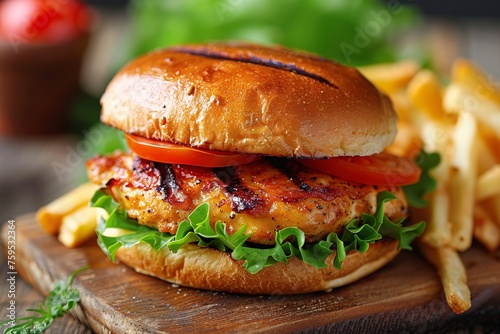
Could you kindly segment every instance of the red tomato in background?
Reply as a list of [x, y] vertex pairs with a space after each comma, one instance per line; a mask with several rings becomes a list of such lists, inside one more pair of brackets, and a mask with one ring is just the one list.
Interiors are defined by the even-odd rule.
[[90, 9], [81, 0], [5, 0], [0, 2], [0, 39], [15, 40], [25, 43], [33, 43], [62, 42], [75, 38], [88, 29], [90, 22]]

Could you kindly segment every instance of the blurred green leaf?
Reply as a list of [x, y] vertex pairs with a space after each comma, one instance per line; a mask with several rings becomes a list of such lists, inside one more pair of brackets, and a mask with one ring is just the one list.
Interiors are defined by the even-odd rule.
[[398, 57], [398, 51], [394, 44], [396, 35], [417, 22], [419, 16], [414, 8], [394, 2], [387, 4], [378, 0], [316, 0], [310, 1], [290, 0], [195, 0], [173, 1], [151, 0], [132, 0], [130, 6], [134, 37], [130, 38], [131, 58], [157, 48], [178, 44], [204, 42], [218, 40], [245, 40], [263, 43], [277, 43], [294, 48], [303, 49], [354, 66], [380, 62], [395, 61]]

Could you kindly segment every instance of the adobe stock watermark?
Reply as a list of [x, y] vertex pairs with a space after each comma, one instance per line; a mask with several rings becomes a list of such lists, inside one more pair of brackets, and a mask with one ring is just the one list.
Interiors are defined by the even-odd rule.
[[16, 282], [17, 278], [16, 263], [16, 221], [12, 219], [7, 221], [7, 251], [6, 256], [7, 262], [6, 283], [6, 289], [1, 291], [6, 291], [6, 296], [8, 301], [7, 306], [7, 318], [9, 321], [6, 325], [10, 327], [14, 326], [16, 321]]
[[34, 15], [30, 17], [16, 17], [16, 20], [21, 20], [23, 23], [24, 30], [19, 33], [8, 31], [5, 36], [7, 41], [9, 42], [15, 53], [18, 53], [20, 45], [25, 44], [32, 40], [49, 24], [51, 19], [57, 16], [61, 11], [63, 6], [67, 5], [71, 0], [50, 0], [46, 1], [42, 1], [37, 5], [42, 10], [36, 11]]
[[352, 61], [351, 57], [354, 54], [358, 54], [371, 43], [373, 39], [379, 36], [387, 26], [391, 24], [394, 15], [400, 14], [404, 7], [402, 3], [398, 0], [389, 0], [387, 3], [385, 8], [378, 11], [374, 10], [370, 11], [369, 16], [371, 19], [362, 26], [356, 26], [353, 28], [356, 33], [352, 43], [342, 42], [339, 45], [340, 48], [344, 57], [349, 65]]
[[89, 157], [91, 153], [95, 151], [94, 147], [100, 146], [103, 142], [106, 135], [113, 131], [113, 128], [106, 126], [99, 127], [96, 127], [88, 131], [84, 131], [84, 138], [74, 147], [68, 144], [65, 148], [66, 154], [63, 161], [52, 161], [51, 166], [58, 179], [59, 182], [63, 182], [65, 177], [83, 164], [85, 157]]

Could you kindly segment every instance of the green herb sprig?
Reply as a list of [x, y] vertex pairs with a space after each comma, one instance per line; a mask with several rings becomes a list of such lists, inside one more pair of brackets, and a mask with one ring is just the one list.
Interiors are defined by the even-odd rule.
[[[23, 317], [15, 320], [14, 326], [8, 327], [4, 332], [4, 334], [23, 334], [28, 333], [30, 334], [41, 333], [50, 327], [56, 318], [64, 316], [68, 312], [75, 307], [76, 303], [80, 301], [80, 296], [78, 290], [70, 288], [73, 281], [76, 276], [83, 271], [89, 268], [87, 265], [73, 272], [69, 277], [66, 282], [60, 281], [57, 282], [44, 303], [39, 303], [38, 308], [30, 308], [26, 310], [40, 314], [39, 315]], [[12, 320], [0, 321], [0, 328], [12, 324]]]
[[[355, 219], [350, 222], [341, 236], [334, 233], [329, 234], [327, 238], [316, 243], [305, 243], [305, 233], [296, 227], [290, 227], [277, 231], [274, 246], [270, 247], [245, 242], [251, 234], [245, 234], [246, 225], [239, 229], [236, 233], [229, 235], [226, 231], [226, 225], [218, 220], [212, 228], [209, 218], [209, 205], [205, 203], [200, 205], [189, 215], [188, 219], [180, 223], [178, 230], [175, 235], [159, 231], [143, 225], [139, 225], [136, 220], [127, 216], [126, 211], [115, 202], [112, 197], [101, 191], [97, 191], [91, 201], [91, 205], [105, 209], [109, 215], [107, 220], [101, 219], [96, 230], [99, 245], [113, 262], [116, 251], [121, 247], [130, 247], [144, 241], [159, 252], [165, 246], [175, 253], [183, 244], [194, 243], [202, 247], [211, 247], [223, 251], [231, 251], [232, 257], [236, 260], [245, 260], [243, 264], [247, 271], [254, 274], [266, 267], [279, 262], [286, 263], [290, 257], [295, 257], [318, 268], [326, 267], [326, 259], [336, 248], [336, 254], [334, 260], [335, 267], [340, 269], [342, 263], [349, 251], [366, 252], [371, 244], [385, 236], [399, 240], [399, 247], [405, 249], [411, 249], [410, 243], [416, 237], [422, 234], [426, 224], [422, 222], [407, 227], [402, 225], [402, 221], [394, 223], [384, 216], [383, 204], [395, 198], [391, 192], [383, 192], [378, 195], [375, 215], [364, 214], [361, 219]], [[126, 234], [118, 236], [107, 236], [104, 231], [108, 228], [120, 228], [126, 230]]]

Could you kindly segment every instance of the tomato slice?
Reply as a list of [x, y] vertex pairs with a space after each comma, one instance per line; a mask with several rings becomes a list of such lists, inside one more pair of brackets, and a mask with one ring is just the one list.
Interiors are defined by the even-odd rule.
[[174, 164], [181, 164], [205, 167], [213, 168], [231, 166], [245, 164], [253, 162], [261, 158], [259, 155], [228, 152], [210, 150], [190, 147], [146, 138], [135, 135], [126, 134], [126, 138], [129, 148], [139, 156], [145, 159], [160, 162]]
[[383, 185], [396, 186], [412, 184], [418, 182], [421, 172], [420, 168], [411, 160], [383, 152], [382, 153], [366, 156], [337, 157], [326, 159], [296, 159], [301, 163], [306, 166], [346, 180], [371, 185]]

